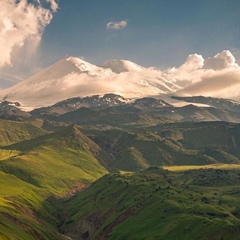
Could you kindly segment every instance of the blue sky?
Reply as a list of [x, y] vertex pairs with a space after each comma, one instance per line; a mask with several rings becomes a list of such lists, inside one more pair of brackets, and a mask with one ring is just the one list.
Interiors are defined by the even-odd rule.
[[[41, 45], [41, 61], [45, 60], [44, 65], [62, 58], [66, 56], [78, 56], [83, 57], [88, 61], [96, 64], [100, 64], [109, 59], [127, 59], [145, 66], [168, 67], [173, 66], [177, 66], [183, 63], [189, 54], [196, 53], [203, 55], [205, 57], [210, 57], [225, 49], [229, 50], [238, 58], [240, 46], [240, 0], [234, 0], [130, 0], [121, 1], [117, 0], [90, 0], [86, 1], [74, 0], [58, 0], [59, 8], [51, 22], [46, 28], [43, 34]], [[105, 29], [108, 22], [127, 21], [127, 27], [117, 30]]]

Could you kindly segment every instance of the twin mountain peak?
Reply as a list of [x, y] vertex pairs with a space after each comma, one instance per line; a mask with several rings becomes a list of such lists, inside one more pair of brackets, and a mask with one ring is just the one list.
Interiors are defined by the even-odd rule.
[[0, 92], [0, 99], [13, 102], [19, 102], [22, 107], [34, 109], [34, 108], [45, 107], [70, 98], [79, 97], [85, 97], [95, 95], [102, 95], [111, 93], [129, 98], [139, 98], [148, 96], [156, 96], [164, 94], [173, 93], [180, 87], [162, 77], [161, 71], [154, 69], [146, 68], [127, 60], [114, 60], [108, 61], [101, 66], [97, 66], [75, 57], [69, 57], [59, 61], [30, 77], [11, 87]]

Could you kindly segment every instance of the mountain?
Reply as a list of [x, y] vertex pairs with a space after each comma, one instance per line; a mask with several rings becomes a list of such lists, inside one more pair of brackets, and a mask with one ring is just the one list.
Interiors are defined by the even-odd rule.
[[229, 100], [214, 99], [214, 102], [222, 102], [222, 104], [216, 105], [214, 107], [207, 104], [208, 98], [202, 97], [202, 102], [206, 103], [199, 104], [193, 98], [191, 103], [186, 102], [180, 97], [180, 102], [184, 107], [176, 107], [161, 99], [157, 99], [153, 97], [147, 97], [136, 99], [126, 98], [113, 94], [106, 94], [104, 95], [97, 95], [81, 98], [73, 98], [62, 101], [55, 104], [53, 106], [36, 109], [30, 112], [31, 116], [51, 120], [88, 125], [101, 124], [105, 125], [122, 127], [133, 126], [137, 127], [150, 126], [162, 123], [173, 122], [181, 122], [192, 121], [196, 122], [205, 121], [213, 121], [240, 122], [240, 114], [237, 101], [230, 109], [230, 104], [228, 108], [224, 109], [223, 105], [229, 104], [233, 103]]
[[105, 108], [113, 106], [117, 106], [124, 105], [133, 101], [132, 99], [121, 97], [123, 96], [112, 94], [106, 94], [101, 96], [99, 95], [95, 95], [82, 98], [79, 97], [67, 99], [59, 102], [51, 106], [47, 107], [39, 108], [32, 111], [32, 114], [35, 116], [52, 115], [56, 115], [56, 116], [60, 115], [77, 110], [81, 108], [96, 108], [98, 107]]
[[27, 112], [21, 110], [20, 107], [21, 106], [18, 102], [14, 102], [2, 101], [4, 102], [0, 102], [0, 118], [5, 119], [5, 118], [8, 119], [16, 120], [22, 118], [29, 118], [31, 115]]
[[61, 60], [27, 79], [11, 87], [0, 92], [0, 99], [10, 101], [18, 101], [24, 109], [29, 109], [49, 106], [66, 99], [76, 97], [84, 97], [98, 94], [100, 95], [110, 93], [118, 94], [122, 96], [135, 98], [170, 93], [172, 93], [181, 88], [170, 81], [163, 78], [161, 72], [156, 70], [142, 67], [132, 62], [124, 60], [114, 60], [106, 62], [102, 67], [99, 67], [89, 63], [81, 59], [73, 57], [69, 57]]
[[192, 122], [222, 121], [240, 123], [240, 116], [239, 103], [231, 100], [205, 97], [180, 97], [174, 96], [174, 103], [170, 104], [164, 100], [152, 97], [147, 97], [135, 99], [127, 98], [114, 94], [106, 94], [104, 95], [94, 95], [81, 98], [79, 97], [67, 99], [59, 102], [51, 106], [34, 109], [33, 111], [27, 112], [20, 110], [18, 102], [11, 102], [3, 101], [0, 105], [0, 119], [5, 119], [21, 121], [26, 121], [31, 123], [38, 122], [38, 126], [44, 125], [45, 129], [56, 129], [61, 126], [69, 124], [75, 124], [92, 126], [97, 125], [125, 128], [135, 128], [153, 126], [161, 123], [180, 122]]

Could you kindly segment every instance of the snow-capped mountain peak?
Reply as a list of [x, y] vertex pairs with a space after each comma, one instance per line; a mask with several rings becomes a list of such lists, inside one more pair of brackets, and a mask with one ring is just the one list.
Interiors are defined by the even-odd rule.
[[63, 59], [44, 69], [36, 74], [17, 84], [7, 89], [0, 91], [0, 100], [5, 100], [13, 102], [19, 102], [26, 110], [26, 107], [35, 108], [49, 106], [61, 101], [69, 98], [90, 96], [95, 95], [102, 95], [111, 93], [123, 96], [129, 98], [135, 98], [153, 96], [161, 94], [173, 93], [180, 88], [170, 81], [162, 78], [162, 73], [159, 71], [142, 67], [128, 60], [112, 60], [105, 63], [102, 67], [91, 64], [84, 60], [74, 57], [69, 57]]
[[102, 68], [98, 67], [97, 66], [87, 62], [79, 58], [75, 57], [69, 57], [65, 59], [67, 60], [66, 61], [79, 69], [80, 72], [101, 72], [102, 70]]

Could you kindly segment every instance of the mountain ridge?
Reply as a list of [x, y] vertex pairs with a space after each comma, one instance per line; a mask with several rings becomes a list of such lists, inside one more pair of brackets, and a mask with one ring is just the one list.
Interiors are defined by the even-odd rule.
[[98, 95], [84, 98], [72, 98], [57, 103], [52, 106], [43, 108], [36, 109], [30, 112], [31, 116], [52, 120], [59, 118], [63, 121], [81, 124], [105, 123], [115, 126], [114, 124], [122, 126], [125, 124], [136, 124], [139, 120], [142, 124], [144, 122], [149, 124], [153, 120], [152, 124], [167, 122], [177, 122], [192, 121], [196, 122], [203, 121], [215, 121], [240, 122], [239, 118], [240, 116], [239, 108], [237, 104], [233, 106], [231, 105], [232, 101], [221, 99], [211, 98], [211, 102], [215, 102], [219, 104], [215, 106], [211, 106], [208, 98], [202, 97], [202, 104], [200, 104], [194, 99], [188, 98], [188, 101], [181, 100], [180, 102], [183, 106], [176, 107], [172, 104], [161, 99], [152, 97], [147, 97], [136, 99], [126, 98], [113, 94], [106, 94], [102, 96]]

